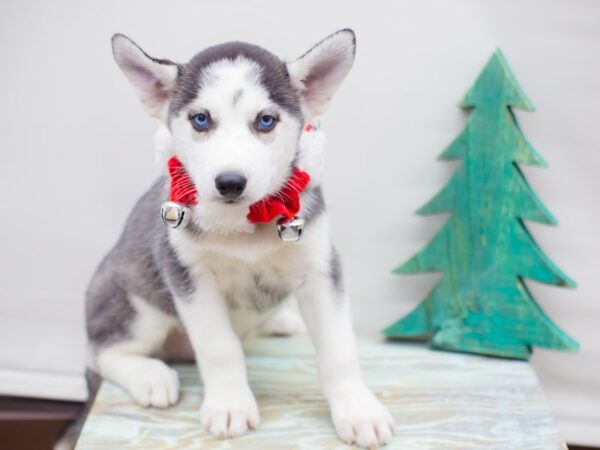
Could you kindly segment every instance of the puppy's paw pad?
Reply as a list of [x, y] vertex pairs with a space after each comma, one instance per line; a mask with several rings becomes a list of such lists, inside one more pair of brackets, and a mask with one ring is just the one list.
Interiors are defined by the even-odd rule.
[[177, 374], [174, 370], [170, 369], [166, 364], [158, 360], [149, 359], [140, 363], [138, 367], [130, 373], [130, 379], [127, 390], [139, 406], [147, 407], [166, 408], [177, 403], [179, 396], [179, 382]]
[[233, 438], [241, 436], [249, 430], [253, 430], [258, 426], [260, 419], [258, 408], [252, 394], [236, 396], [227, 396], [230, 398], [219, 401], [208, 397], [203, 403], [201, 409], [201, 422], [204, 429], [215, 437], [219, 439]]

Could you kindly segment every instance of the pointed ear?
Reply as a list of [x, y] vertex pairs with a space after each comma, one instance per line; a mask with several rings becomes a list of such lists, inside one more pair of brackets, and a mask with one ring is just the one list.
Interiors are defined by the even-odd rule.
[[354, 31], [345, 28], [329, 36], [317, 44], [301, 57], [294, 61], [287, 64], [292, 84], [299, 94], [304, 112], [309, 120], [325, 112], [333, 95], [353, 65], [356, 44]]
[[112, 47], [114, 59], [137, 93], [147, 113], [152, 116], [160, 119], [164, 117], [170, 93], [174, 88], [178, 73], [178, 65], [170, 61], [152, 58], [130, 39], [122, 34], [115, 34], [112, 38]]

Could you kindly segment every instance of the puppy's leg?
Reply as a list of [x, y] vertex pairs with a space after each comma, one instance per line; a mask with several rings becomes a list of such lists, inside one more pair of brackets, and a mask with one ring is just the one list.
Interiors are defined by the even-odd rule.
[[340, 438], [344, 441], [368, 448], [385, 444], [391, 440], [393, 429], [393, 419], [389, 412], [376, 398], [364, 383], [356, 352], [349, 305], [343, 289], [337, 254], [333, 248], [328, 270], [324, 271], [317, 268], [307, 274], [305, 283], [301, 286], [297, 293], [300, 309], [303, 315], [306, 325], [315, 345], [322, 388], [330, 406], [333, 423]]
[[201, 420], [203, 428], [219, 439], [229, 438], [242, 435], [249, 429], [253, 429], [259, 424], [259, 414], [257, 404], [248, 384], [244, 356], [240, 340], [232, 328], [225, 300], [219, 291], [213, 275], [207, 272], [201, 275], [196, 292], [188, 298], [177, 299], [177, 307], [186, 328], [194, 350], [205, 390], [201, 411]]
[[129, 325], [128, 336], [115, 343], [107, 344], [96, 343], [92, 342], [94, 356], [95, 368], [101, 376], [123, 387], [139, 405], [146, 407], [150, 406], [163, 408], [176, 404], [179, 394], [179, 383], [177, 373], [171, 369], [162, 361], [148, 356], [160, 349], [164, 342], [170, 329], [174, 326], [175, 322], [174, 318], [157, 310], [140, 299], [132, 299], [132, 303], [135, 308], [136, 315]]

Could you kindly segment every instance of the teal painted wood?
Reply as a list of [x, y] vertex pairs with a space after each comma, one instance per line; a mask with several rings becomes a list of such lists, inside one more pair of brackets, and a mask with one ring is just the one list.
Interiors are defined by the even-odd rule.
[[471, 113], [463, 132], [439, 155], [442, 160], [463, 160], [462, 164], [448, 184], [430, 201], [417, 212], [421, 215], [451, 213], [450, 219], [424, 249], [395, 270], [396, 273], [443, 272], [443, 277], [420, 305], [408, 315], [385, 329], [384, 334], [390, 337], [429, 336], [432, 348], [526, 359], [530, 356], [533, 346], [572, 351], [578, 350], [578, 344], [555, 325], [545, 314], [528, 291], [524, 278], [554, 285], [574, 287], [574, 283], [546, 256], [530, 234], [524, 222], [530, 221], [556, 225], [556, 220], [529, 186], [518, 164], [546, 166], [546, 161], [528, 144], [520, 129], [511, 108], [533, 111], [533, 106], [519, 86], [501, 51], [497, 49], [459, 105]]

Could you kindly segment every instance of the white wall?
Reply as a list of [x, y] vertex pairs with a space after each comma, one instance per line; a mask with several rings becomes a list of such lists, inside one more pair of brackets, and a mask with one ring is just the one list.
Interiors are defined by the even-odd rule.
[[[0, 272], [0, 391], [77, 398], [82, 392], [79, 375], [84, 355], [83, 292], [96, 264], [116, 238], [133, 203], [154, 178], [153, 121], [143, 114], [134, 94], [112, 61], [108, 39], [116, 31], [130, 35], [154, 55], [184, 61], [203, 46], [233, 39], [246, 40], [268, 48], [283, 57], [292, 58], [332, 31], [349, 26], [357, 32], [358, 50], [355, 68], [336, 98], [324, 124], [330, 140], [326, 186], [335, 238], [343, 257], [358, 330], [372, 334], [411, 309], [434, 283], [436, 276], [397, 277], [389, 271], [423, 246], [441, 224], [443, 218], [419, 218], [412, 213], [446, 183], [455, 165], [435, 162], [435, 158], [462, 128], [465, 117], [455, 105], [497, 45], [503, 49], [519, 81], [539, 110], [518, 115], [525, 134], [550, 164], [550, 169], [526, 169], [526, 174], [537, 193], [560, 220], [560, 227], [531, 226], [545, 252], [580, 283], [576, 291], [533, 285], [534, 295], [557, 323], [579, 340], [583, 349], [577, 356], [538, 351], [533, 360], [566, 437], [573, 442], [600, 444], [600, 349], [598, 285], [600, 162], [600, 2], [594, 1], [431, 1], [362, 2], [306, 0], [300, 3], [265, 1], [210, 2], [104, 1], [21, 2], [4, 0], [0, 6], [0, 190], [2, 194]], [[28, 386], [17, 388], [14, 382], [37, 370], [68, 381], [54, 388], [33, 378]]]

